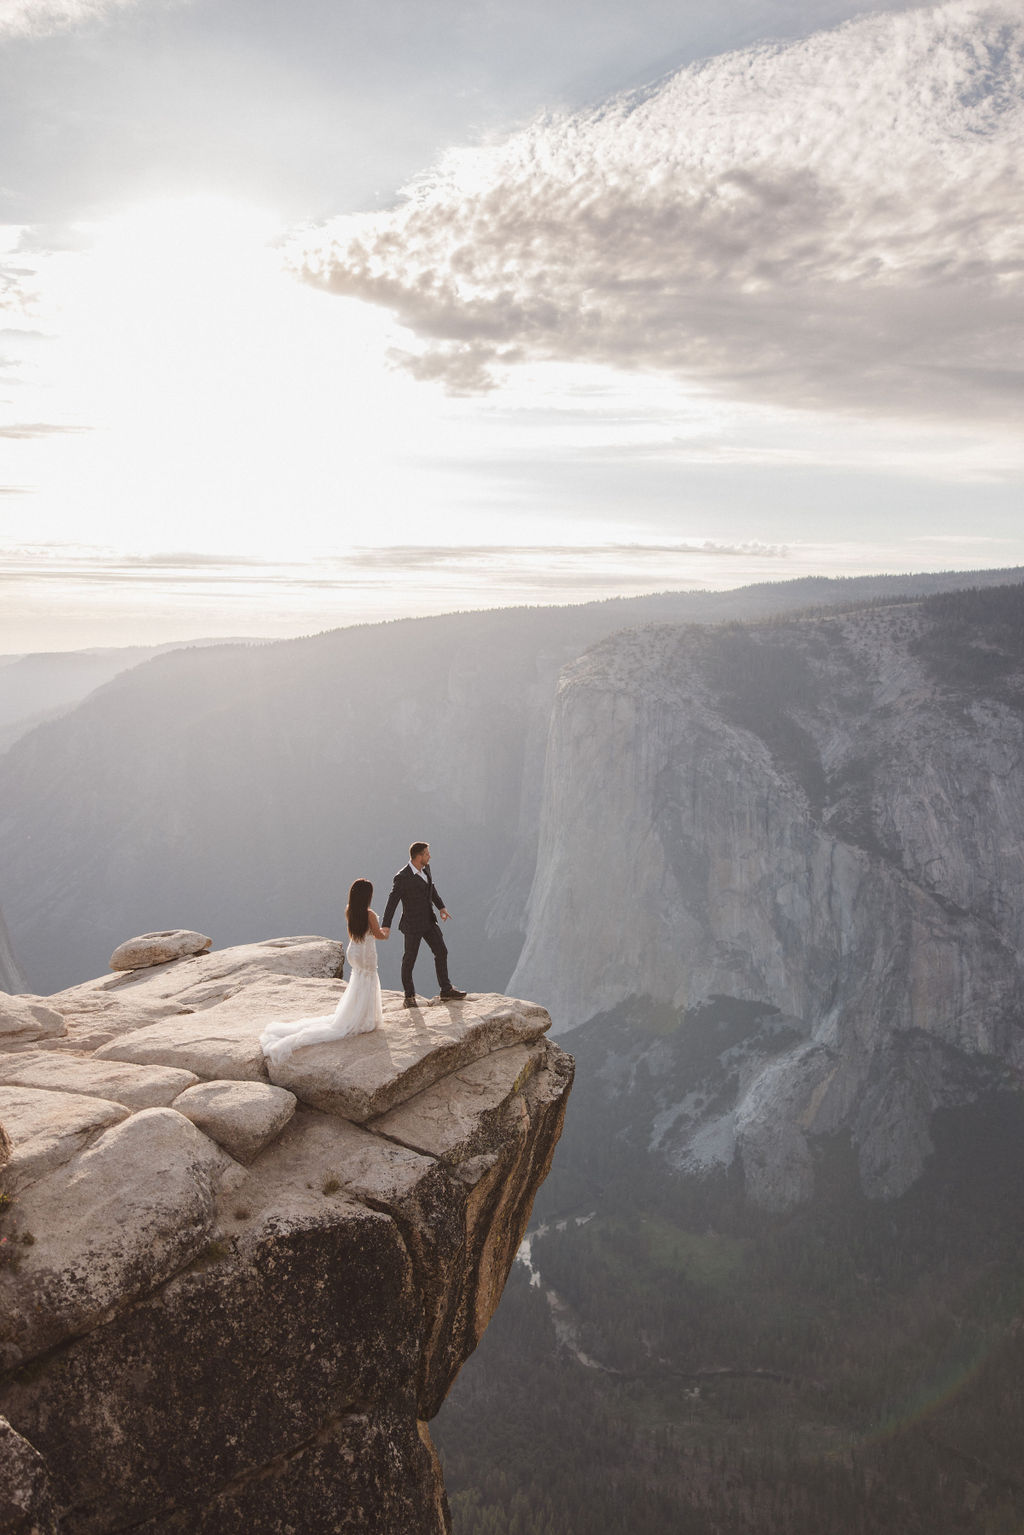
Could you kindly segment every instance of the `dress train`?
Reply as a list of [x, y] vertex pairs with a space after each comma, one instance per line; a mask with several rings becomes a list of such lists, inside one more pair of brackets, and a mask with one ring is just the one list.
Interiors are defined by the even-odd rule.
[[362, 940], [350, 939], [347, 953], [352, 976], [333, 1014], [270, 1023], [261, 1035], [260, 1042], [264, 1056], [275, 1064], [283, 1062], [297, 1049], [308, 1045], [331, 1042], [374, 1030], [382, 1021], [382, 998], [377, 966], [376, 941], [369, 932]]

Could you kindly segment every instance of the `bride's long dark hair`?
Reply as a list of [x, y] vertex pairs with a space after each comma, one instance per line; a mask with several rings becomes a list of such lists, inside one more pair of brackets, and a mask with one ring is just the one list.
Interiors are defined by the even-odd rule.
[[369, 929], [369, 907], [373, 892], [373, 884], [365, 878], [359, 878], [352, 883], [345, 912], [349, 934], [353, 938], [359, 940], [364, 939]]

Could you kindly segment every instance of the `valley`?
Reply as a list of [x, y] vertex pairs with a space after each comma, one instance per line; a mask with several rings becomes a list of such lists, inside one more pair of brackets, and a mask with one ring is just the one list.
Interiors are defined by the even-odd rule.
[[1015, 1535], [1024, 1520], [1021, 1476], [1024, 1115], [1024, 588], [1016, 571], [958, 586], [955, 576], [776, 587], [370, 626], [281, 644], [174, 652], [121, 674], [63, 717], [32, 729], [0, 759], [6, 962], [47, 992], [104, 966], [112, 935], [188, 922], [224, 944], [256, 930], [337, 934], [349, 877], [365, 872], [384, 886], [412, 834], [431, 837], [436, 878], [456, 919], [448, 935], [457, 983], [539, 1000], [578, 1067], [564, 1135], [495, 1320], [453, 1387], [436, 1426], [457, 1535], [764, 1535]]

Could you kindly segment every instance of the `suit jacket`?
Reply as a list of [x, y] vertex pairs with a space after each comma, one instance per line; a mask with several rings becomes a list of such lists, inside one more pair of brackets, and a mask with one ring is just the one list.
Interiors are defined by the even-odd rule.
[[398, 928], [405, 934], [422, 934], [438, 923], [434, 907], [439, 910], [444, 907], [444, 902], [434, 886], [428, 865], [424, 870], [426, 881], [407, 864], [395, 874], [393, 886], [387, 902], [381, 925], [390, 928], [396, 910], [401, 903], [402, 913]]

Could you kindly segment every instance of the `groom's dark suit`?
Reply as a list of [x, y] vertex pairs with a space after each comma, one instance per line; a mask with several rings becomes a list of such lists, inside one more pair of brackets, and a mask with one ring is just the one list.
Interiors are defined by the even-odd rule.
[[443, 993], [452, 991], [447, 966], [447, 949], [441, 934], [435, 910], [444, 909], [444, 903], [433, 884], [428, 864], [423, 870], [423, 877], [408, 864], [396, 873], [381, 925], [388, 929], [400, 903], [403, 912], [398, 926], [406, 938], [401, 970], [404, 993], [407, 998], [414, 996], [413, 969], [421, 941], [425, 941], [433, 952], [439, 989]]

